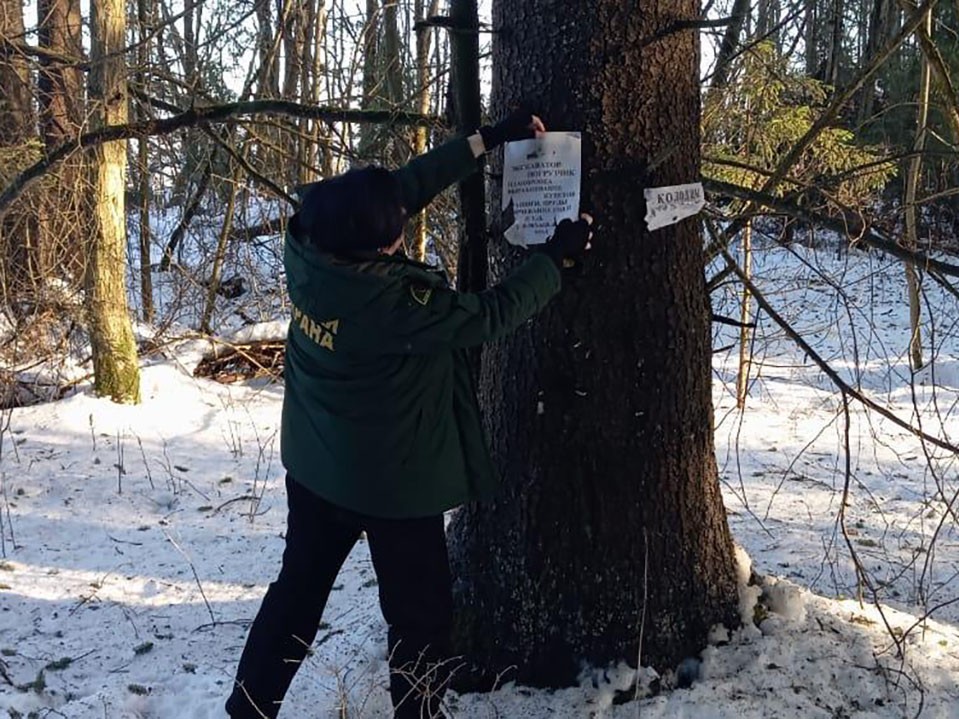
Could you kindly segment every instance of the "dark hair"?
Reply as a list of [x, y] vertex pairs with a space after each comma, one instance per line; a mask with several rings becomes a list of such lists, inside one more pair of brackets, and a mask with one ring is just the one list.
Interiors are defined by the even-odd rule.
[[291, 221], [291, 231], [326, 251], [335, 252], [354, 250], [375, 250], [392, 244], [402, 231], [405, 219], [400, 185], [392, 172], [380, 167], [368, 167], [349, 171], [344, 174], [300, 188], [302, 200], [300, 208]]

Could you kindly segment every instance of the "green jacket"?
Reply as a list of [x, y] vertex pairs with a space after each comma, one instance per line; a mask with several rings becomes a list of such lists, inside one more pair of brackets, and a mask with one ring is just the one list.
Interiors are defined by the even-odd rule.
[[[428, 266], [397, 256], [374, 255], [348, 258], [327, 254], [289, 234], [285, 245], [285, 265], [293, 315], [286, 344], [285, 383], [281, 436], [282, 461], [293, 478], [326, 500], [356, 512], [377, 517], [406, 518], [438, 514], [465, 501], [487, 495], [498, 482], [487, 448], [465, 350], [505, 335], [543, 308], [560, 289], [560, 272], [544, 254], [534, 254], [502, 283], [479, 294], [450, 291], [443, 276]], [[454, 140], [396, 170], [410, 214], [422, 208], [441, 190], [475, 170], [476, 164], [465, 140]]]

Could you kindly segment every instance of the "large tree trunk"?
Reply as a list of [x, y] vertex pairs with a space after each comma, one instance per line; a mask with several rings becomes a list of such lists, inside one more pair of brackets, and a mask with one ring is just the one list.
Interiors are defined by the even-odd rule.
[[[521, 100], [531, 101], [553, 128], [583, 130], [583, 204], [599, 218], [595, 246], [582, 278], [565, 277], [563, 294], [539, 317], [487, 352], [480, 388], [495, 460], [505, 484], [494, 502], [463, 507], [451, 528], [451, 557], [456, 577], [457, 643], [489, 675], [513, 665], [517, 671], [505, 676], [539, 686], [572, 683], [584, 660], [596, 666], [622, 661], [635, 665], [642, 641], [641, 662], [663, 669], [704, 648], [711, 625], [738, 623], [733, 549], [719, 487], [714, 451], [711, 402], [710, 331], [699, 224], [692, 219], [651, 234], [643, 231], [644, 165], [670, 147], [672, 152], [647, 181], [655, 186], [696, 181], [700, 176], [698, 54], [696, 32], [675, 33], [644, 48], [642, 42], [677, 18], [698, 16], [697, 2], [682, 0], [637, 7], [621, 0], [577, 0], [565, 3], [559, 20], [549, 0], [500, 0], [494, 3], [494, 117]], [[523, 258], [498, 239], [492, 247], [492, 267], [497, 278]]]
[[[96, 150], [95, 171], [95, 231], [91, 241], [86, 273], [86, 305], [93, 356], [95, 390], [98, 395], [111, 397], [115, 402], [138, 403], [140, 398], [137, 352], [127, 305], [125, 282], [126, 254], [125, 201], [126, 142], [118, 141], [101, 144]], [[94, 106], [92, 121], [93, 128], [126, 123], [127, 119], [126, 69], [124, 60], [125, 6], [123, 0], [96, 0], [92, 5], [90, 98]]]

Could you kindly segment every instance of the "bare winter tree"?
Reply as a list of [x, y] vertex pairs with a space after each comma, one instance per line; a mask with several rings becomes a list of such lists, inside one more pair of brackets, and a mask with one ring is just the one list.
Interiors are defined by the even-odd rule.
[[[0, 5], [0, 153], [2, 157], [1, 178], [30, 163], [38, 148], [27, 143], [34, 134], [34, 117], [32, 101], [33, 88], [28, 63], [16, 46], [23, 41], [25, 34], [22, 4], [17, 0], [1, 0]], [[0, 271], [0, 298], [8, 301], [28, 291], [32, 292], [39, 278], [35, 214], [29, 208], [21, 207], [18, 211], [7, 216], [0, 224], [0, 249], [6, 261], [5, 271]]]
[[[95, 181], [95, 229], [89, 245], [85, 284], [88, 324], [93, 354], [95, 392], [119, 402], [138, 403], [140, 398], [137, 352], [126, 297], [126, 234], [125, 197], [126, 141], [113, 141], [97, 146], [94, 163]], [[95, 128], [124, 124], [127, 119], [126, 65], [123, 50], [125, 46], [125, 6], [122, 0], [99, 0], [92, 5], [92, 40], [90, 86], [89, 90]]]

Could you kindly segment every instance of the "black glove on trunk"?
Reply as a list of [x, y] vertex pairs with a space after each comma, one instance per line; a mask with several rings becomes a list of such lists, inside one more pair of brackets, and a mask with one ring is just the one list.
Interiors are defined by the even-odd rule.
[[498, 123], [491, 126], [487, 125], [479, 128], [478, 131], [482, 138], [486, 151], [491, 151], [505, 142], [527, 139], [534, 137], [534, 133], [530, 126], [533, 121], [533, 114], [528, 108], [520, 107]]
[[558, 268], [563, 269], [563, 260], [576, 258], [582, 255], [585, 251], [591, 235], [590, 224], [584, 219], [580, 219], [575, 222], [569, 219], [564, 219], [557, 226], [552, 236], [542, 247], [544, 252], [551, 258]]

